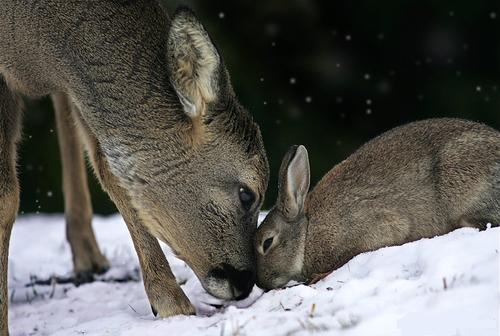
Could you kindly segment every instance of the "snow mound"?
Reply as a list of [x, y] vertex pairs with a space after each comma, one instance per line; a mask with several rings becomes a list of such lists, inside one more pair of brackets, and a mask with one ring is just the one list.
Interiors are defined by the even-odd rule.
[[[35, 279], [47, 278], [53, 275], [69, 276], [72, 268], [70, 250], [65, 240], [63, 216], [38, 215], [21, 217], [15, 224], [11, 242], [9, 265], [10, 325], [11, 335], [222, 335], [304, 335], [312, 333], [339, 335], [413, 335], [417, 336], [436, 335], [443, 336], [450, 335], [499, 335], [500, 288], [499, 283], [499, 227], [480, 232], [474, 229], [461, 229], [443, 236], [361, 254], [320, 282], [310, 287], [301, 285], [265, 293], [255, 287], [250, 297], [242, 302], [221, 302], [207, 294], [189, 268], [181, 261], [174, 257], [166, 246], [162, 245], [179, 282], [197, 309], [198, 316], [179, 316], [167, 319], [157, 319], [153, 317], [141, 282], [135, 281], [120, 283], [110, 281], [125, 276], [138, 277], [138, 261], [129, 236], [121, 217], [95, 218], [94, 225], [99, 243], [112, 265], [112, 269], [99, 281], [77, 287], [70, 285], [39, 286], [30, 284]], [[222, 304], [222, 308], [216, 309], [211, 304]]]

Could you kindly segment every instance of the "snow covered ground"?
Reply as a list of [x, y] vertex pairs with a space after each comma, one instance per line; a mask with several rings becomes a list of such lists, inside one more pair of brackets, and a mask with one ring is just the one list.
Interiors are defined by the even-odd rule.
[[198, 309], [198, 316], [180, 316], [167, 319], [157, 319], [153, 317], [141, 282], [112, 283], [108, 280], [128, 275], [138, 277], [138, 261], [121, 217], [95, 218], [94, 225], [100, 245], [113, 266], [104, 277], [108, 282], [100, 281], [78, 287], [67, 285], [25, 287], [35, 278], [47, 278], [52, 275], [69, 275], [72, 267], [69, 247], [64, 238], [64, 221], [62, 216], [48, 216], [38, 215], [21, 217], [15, 224], [11, 244], [9, 267], [10, 317], [10, 330], [12, 335], [269, 335], [303, 335], [311, 333], [341, 335], [381, 335], [498, 336], [500, 295], [499, 274], [499, 228], [491, 229], [482, 232], [472, 229], [461, 229], [444, 236], [419, 241], [396, 247], [390, 247], [358, 256], [323, 280], [310, 287], [302, 285], [264, 293], [256, 288], [249, 298], [242, 302], [225, 304], [223, 308], [217, 309], [207, 304], [219, 302], [205, 293], [191, 271], [165, 249], [173, 269], [187, 294]]

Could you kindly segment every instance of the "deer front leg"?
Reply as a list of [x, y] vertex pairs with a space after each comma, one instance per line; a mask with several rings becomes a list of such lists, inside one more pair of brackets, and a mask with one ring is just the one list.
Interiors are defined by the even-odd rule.
[[132, 237], [136, 251], [139, 257], [144, 283], [145, 289], [149, 299], [154, 316], [167, 317], [182, 314], [188, 315], [195, 314], [195, 310], [186, 296], [178, 284], [162, 251], [157, 239], [144, 229], [139, 223], [138, 218], [134, 220], [125, 220]]
[[62, 178], [65, 207], [66, 227], [66, 235], [72, 251], [74, 271], [77, 282], [83, 282], [92, 281], [94, 273], [101, 274], [109, 268], [109, 263], [99, 248], [91, 225], [92, 217], [92, 207], [88, 184], [82, 145], [76, 131], [76, 127], [71, 112], [71, 104], [66, 95], [59, 93], [52, 96], [55, 112], [61, 160], [63, 176]]
[[[9, 242], [12, 228], [18, 208], [19, 200], [19, 190], [14, 169], [10, 167], [6, 167], [5, 163], [10, 164], [12, 159], [6, 157], [4, 150], [4, 144], [0, 143], [0, 336], [4, 336], [8, 335], [8, 288], [7, 283]], [[0, 106], [0, 114], [2, 112]]]
[[91, 160], [97, 175], [103, 187], [108, 193], [123, 217], [133, 240], [134, 246], [139, 258], [145, 289], [154, 314], [163, 317], [167, 317], [181, 314], [190, 315], [196, 313], [194, 308], [178, 284], [156, 238], [151, 235], [144, 226], [130, 202], [125, 190], [120, 187], [117, 179], [110, 170], [106, 159], [102, 153], [98, 142], [75, 111], [75, 117], [78, 121], [79, 128], [84, 134]]
[[0, 336], [4, 336], [8, 335], [8, 290], [7, 283], [9, 242], [12, 227], [17, 213], [19, 201], [19, 188], [15, 170], [15, 146], [19, 135], [20, 119], [20, 106], [19, 102], [13, 94], [9, 90], [6, 83], [0, 74]]

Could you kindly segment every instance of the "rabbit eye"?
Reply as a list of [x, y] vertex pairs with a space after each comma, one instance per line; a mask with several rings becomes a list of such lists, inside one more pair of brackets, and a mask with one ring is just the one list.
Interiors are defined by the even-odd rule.
[[269, 237], [271, 238], [267, 238], [263, 243], [263, 251], [264, 253], [269, 249], [273, 242], [273, 237]]

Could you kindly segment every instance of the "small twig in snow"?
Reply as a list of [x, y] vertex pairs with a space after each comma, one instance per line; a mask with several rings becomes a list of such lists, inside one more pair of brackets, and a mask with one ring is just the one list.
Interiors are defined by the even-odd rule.
[[137, 311], [129, 304], [127, 305], [138, 315], [139, 315]]
[[206, 325], [206, 329], [213, 327], [218, 324], [218, 323], [222, 321], [223, 323], [224, 321], [220, 319], [216, 321], [207, 326]]
[[29, 283], [24, 286], [26, 287], [35, 287], [35, 285], [45, 286], [49, 286], [55, 284], [53, 283], [60, 284], [73, 284], [78, 287], [80, 285], [87, 283], [93, 282], [116, 283], [137, 282], [139, 281], [135, 276], [131, 275], [127, 275], [121, 278], [106, 278], [104, 279], [94, 278], [90, 281], [82, 281], [78, 278], [73, 276], [67, 277], [63, 277], [53, 276], [47, 279], [39, 279], [36, 277], [32, 277]]
[[309, 317], [313, 318], [314, 316], [314, 314], [316, 309], [316, 305], [314, 302], [311, 307], [311, 311], [310, 312]]
[[14, 303], [14, 300], [15, 290], [16, 289], [12, 290], [10, 297], [10, 302], [13, 303]]
[[288, 308], [285, 308], [281, 301], [280, 300], [280, 305], [283, 310], [285, 311], [289, 311], [292, 309]]
[[50, 294], [49, 297], [51, 299], [53, 298], [55, 293], [56, 287], [56, 283], [55, 279], [53, 279], [52, 284], [52, 289]]
[[307, 330], [308, 329], [307, 327], [301, 319], [297, 319], [299, 323], [303, 329], [303, 330]]

